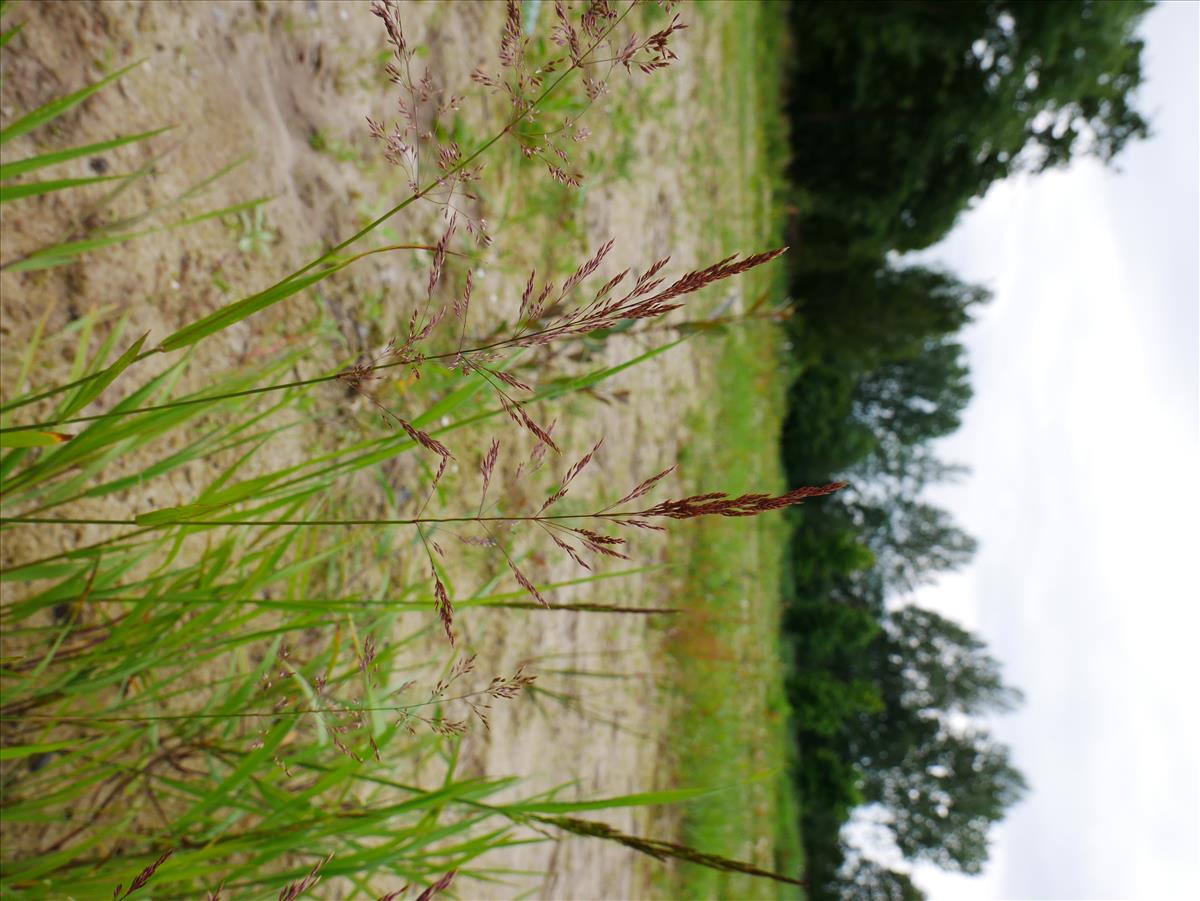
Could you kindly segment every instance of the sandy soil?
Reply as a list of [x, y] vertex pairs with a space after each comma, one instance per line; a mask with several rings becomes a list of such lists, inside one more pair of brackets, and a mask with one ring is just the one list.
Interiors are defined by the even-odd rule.
[[[254, 158], [212, 186], [190, 213], [270, 194], [266, 225], [278, 236], [266, 255], [238, 251], [237, 230], [219, 222], [141, 239], [77, 265], [36, 273], [0, 273], [5, 394], [15, 389], [13, 358], [44, 314], [53, 333], [93, 306], [130, 317], [130, 336], [149, 329], [158, 338], [308, 260], [315, 248], [352, 234], [366, 212], [403, 189], [367, 138], [364, 116], [387, 116], [391, 100], [378, 72], [383, 33], [365, 3], [158, 2], [22, 4], [25, 32], [5, 56], [0, 105], [4, 120], [130, 61], [146, 60], [118, 84], [77, 109], [52, 133], [31, 135], [6, 148], [6, 159], [173, 123], [179, 127], [147, 148], [124, 148], [106, 157], [111, 172], [130, 171], [165, 150], [150, 187], [119, 199], [114, 214], [127, 215], [186, 187], [248, 151]], [[545, 694], [495, 706], [491, 732], [475, 730], [464, 741], [464, 767], [479, 774], [527, 776], [515, 796], [567, 784], [564, 799], [619, 795], [657, 787], [669, 749], [660, 683], [662, 631], [643, 617], [508, 612], [462, 616], [463, 643], [478, 653], [481, 674], [505, 673], [526, 660], [547, 689], [578, 697], [564, 701]], [[682, 36], [679, 65], [656, 76], [637, 127], [628, 177], [608, 179], [587, 193], [580, 215], [588, 246], [619, 240], [600, 277], [671, 254], [681, 270], [712, 261], [697, 258], [705, 223], [688, 215], [689, 181], [685, 149], [707, 137], [688, 100], [719, 63], [717, 46], [695, 26]], [[607, 404], [577, 397], [547, 415], [560, 417], [559, 437], [569, 463], [602, 435], [605, 447], [579, 494], [610, 497], [675, 462], [688, 406], [699, 401], [704, 361], [686, 344], [624, 373], [604, 390], [620, 399]], [[616, 843], [568, 839], [514, 849], [494, 866], [547, 871], [547, 876], [499, 894], [529, 891], [546, 898], [634, 898], [648, 891], [649, 867]], [[403, 10], [409, 40], [430, 47], [428, 61], [448, 85], [469, 86], [468, 72], [493, 56], [504, 8], [499, 3], [407, 4]], [[385, 305], [388, 319], [406, 316], [403, 299], [425, 275], [400, 261], [364, 262], [360, 279], [329, 290], [340, 329], [365, 349], [395, 322], [363, 322], [355, 293], [364, 285], [384, 284], [397, 303]], [[10, 259], [55, 236], [87, 210], [62, 192], [5, 212], [1, 260]], [[516, 303], [526, 264], [541, 264], [538, 248], [499, 224], [496, 245], [483, 258], [477, 292], [492, 301]], [[205, 347], [191, 377], [196, 388], [206, 367], [225, 368], [244, 362], [270, 337], [285, 333], [296, 308], [284, 304], [228, 331], [226, 343]], [[554, 600], [662, 604], [662, 576], [650, 574], [558, 592]], [[93, 529], [66, 534], [28, 533], [6, 537], [2, 557], [8, 563], [100, 537]], [[318, 428], [288, 434], [257, 465], [272, 468], [299, 461], [312, 443], [327, 444], [337, 436]], [[664, 336], [611, 340], [591, 364], [626, 361]], [[580, 571], [549, 554], [533, 574], [540, 582], [576, 578]], [[641, 833], [652, 827], [644, 810], [594, 815], [624, 829]], [[432, 211], [420, 211], [397, 226], [408, 236], [437, 237]], [[673, 540], [641, 540], [636, 563], [671, 558]], [[313, 147], [315, 134], [340, 142], [356, 160], [339, 160]], [[167, 504], [187, 501], [196, 473], [182, 473]], [[128, 496], [88, 507], [95, 515], [124, 515]], [[620, 679], [569, 679], [553, 670], [624, 674]], [[467, 106], [483, 130], [498, 110]], [[607, 127], [600, 109], [591, 125], [602, 148]], [[63, 372], [72, 344], [54, 346]], [[63, 175], [88, 175], [84, 160]], [[62, 373], [42, 370], [39, 382]]]

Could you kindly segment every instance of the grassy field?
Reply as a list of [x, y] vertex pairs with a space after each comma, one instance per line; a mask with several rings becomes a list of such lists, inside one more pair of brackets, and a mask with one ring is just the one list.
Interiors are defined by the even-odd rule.
[[[775, 884], [698, 868], [631, 872], [636, 840], [596, 841], [606, 828], [676, 842], [794, 874], [800, 862], [782, 772], [787, 724], [775, 627], [782, 518], [701, 520], [634, 548], [634, 561], [586, 575], [516, 530], [503, 555], [447, 541], [455, 533], [380, 521], [479, 505], [479, 465], [505, 414], [480, 373], [435, 366], [381, 382], [370, 399], [337, 372], [371, 355], [407, 321], [406, 298], [421, 295], [429, 257], [388, 252], [284, 274], [369, 222], [403, 193], [360, 125], [382, 96], [374, 19], [268, 4], [197, 18], [193, 4], [148, 4], [134, 17], [68, 4], [57, 19], [32, 6], [20, 32], [5, 33], [5, 105], [28, 110], [57, 95], [35, 77], [50, 64], [76, 87], [146, 54], [153, 65], [128, 72], [129, 92], [108, 89], [43, 133], [5, 127], [19, 154], [94, 175], [45, 204], [18, 178], [5, 230], [5, 317], [4, 428], [45, 419], [71, 438], [40, 431], [41, 446], [4, 445], [4, 593], [4, 888], [19, 896], [54, 890], [101, 895], [147, 868], [163, 896], [188, 896], [221, 872], [231, 890], [268, 891], [322, 863], [326, 883], [373, 895], [405, 883], [433, 885], [454, 868], [461, 895], [775, 897]], [[470, 268], [479, 311], [468, 330], [486, 339], [509, 327], [529, 269], [560, 280], [610, 236], [625, 244], [596, 278], [670, 254], [676, 273], [778, 245], [776, 77], [760, 63], [781, 53], [770, 4], [728, 3], [687, 7], [693, 30], [679, 68], [615, 93], [583, 149], [591, 177], [579, 191], [551, 182], [514, 148], [496, 150], [481, 198], [497, 220], [498, 245], [446, 263], [456, 286]], [[776, 451], [784, 374], [774, 325], [738, 319], [778, 293], [774, 277], [757, 272], [699, 293], [671, 324], [575, 339], [559, 357], [525, 347], [495, 365], [536, 384], [527, 406], [543, 423], [556, 418], [564, 455], [530, 483], [506, 484], [537, 441], [510, 429], [496, 474], [509, 509], [536, 509], [564, 467], [603, 434], [606, 449], [560, 510], [586, 510], [676, 461], [682, 466], [657, 496], [782, 489]], [[476, 31], [498, 33], [503, 6], [416, 7], [410, 38], [462, 82], [473, 64], [457, 52]], [[152, 157], [142, 138], [106, 151], [139, 189], [96, 204], [103, 166], [64, 148], [154, 127], [191, 113], [206, 132]], [[213, 168], [197, 149], [246, 140], [271, 151], [267, 159], [207, 181], [202, 207], [189, 186]], [[380, 225], [367, 246], [439, 239], [437, 211]], [[166, 185], [194, 204], [167, 227], [136, 232], [145, 199]], [[459, 454], [427, 502], [438, 458], [412, 434], [379, 422], [386, 406]], [[570, 609], [610, 602], [687, 608], [662, 628], [642, 617]], [[455, 118], [451, 136], [474, 148], [495, 131], [502, 109]], [[431, 569], [457, 604], [458, 648], [445, 645]], [[521, 566], [561, 610], [545, 611], [513, 581], [506, 563]], [[649, 805], [682, 800], [664, 788], [735, 787], [655, 814]], [[487, 731], [466, 699], [483, 695], [495, 674], [498, 694]], [[575, 115], [587, 102], [554, 98], [545, 113]], [[62, 223], [84, 223], [87, 241], [62, 244]], [[72, 52], [62, 33], [88, 35], [90, 57]], [[151, 354], [135, 337], [145, 330], [167, 343]], [[518, 680], [522, 663], [541, 668], [535, 687]], [[54, 386], [90, 377], [98, 393]], [[642, 32], [664, 19], [647, 5]]]
[[[678, 744], [675, 784], [698, 786], [730, 785], [730, 789], [689, 804], [684, 820], [684, 841], [720, 854], [749, 859], [795, 876], [803, 867], [796, 800], [785, 769], [791, 747], [779, 641], [780, 570], [788, 531], [780, 517], [752, 521], [708, 520], [691, 532], [690, 557], [679, 590], [694, 614], [681, 627], [669, 646], [679, 699], [670, 730]], [[723, 134], [717, 141], [719, 179], [713, 189], [726, 194], [735, 214], [714, 220], [713, 250], [721, 254], [755, 241], [778, 242], [782, 231], [779, 190], [785, 144], [779, 106], [783, 30], [770, 4], [719, 4], [705, 11], [720, 32], [732, 82], [709, 89]], [[781, 331], [771, 323], [745, 322], [729, 330], [712, 347], [719, 356], [701, 391], [711, 400], [692, 412], [690, 426], [696, 438], [681, 463], [701, 482], [730, 493], [784, 490], [778, 439], [789, 369]], [[666, 894], [698, 898], [726, 897], [753, 898], [803, 896], [800, 888], [684, 865], [678, 871]], [[752, 273], [743, 286], [743, 297], [780, 299], [785, 290], [780, 276]]]

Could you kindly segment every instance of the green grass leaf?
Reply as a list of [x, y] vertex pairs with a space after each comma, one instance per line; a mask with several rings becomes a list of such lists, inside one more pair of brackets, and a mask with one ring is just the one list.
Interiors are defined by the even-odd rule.
[[70, 417], [97, 398], [137, 357], [149, 334], [147, 331], [131, 345], [114, 363], [94, 378], [82, 385], [75, 397], [70, 400], [61, 413], [59, 418], [64, 419]]
[[0, 47], [6, 46], [16, 35], [23, 27], [24, 23], [21, 23], [0, 35]]
[[262, 203], [265, 198], [258, 198], [251, 201], [242, 202], [225, 208], [209, 211], [166, 225], [129, 232], [103, 235], [49, 246], [35, 251], [25, 258], [4, 266], [11, 271], [31, 271], [71, 264], [84, 254], [112, 247], [134, 239], [169, 229], [184, 227], [246, 209]]
[[0, 761], [18, 759], [55, 751], [77, 747], [81, 743], [75, 740], [57, 742], [6, 747], [0, 748]]
[[50, 102], [29, 113], [0, 131], [0, 144], [27, 133], [55, 119], [116, 80], [140, 64], [138, 61], [80, 90]]
[[339, 272], [365, 256], [396, 250], [431, 250], [426, 245], [392, 245], [367, 251], [339, 261], [334, 261], [327, 267], [318, 271], [294, 275], [262, 291], [232, 303], [168, 336], [159, 346], [159, 350], [169, 352], [192, 344], [233, 325]]
[[128, 178], [128, 175], [114, 175], [112, 176], [96, 176], [80, 178], [71, 178], [43, 181], [36, 181], [0, 186], [0, 203], [28, 197], [37, 196], [62, 190]]
[[100, 142], [42, 154], [21, 160], [0, 164], [0, 180], [7, 180], [47, 166], [60, 164], [80, 157], [96, 155], [128, 144], [146, 140], [170, 130], [174, 126], [169, 126], [153, 130]]
[[505, 812], [520, 813], [564, 813], [611, 809], [625, 807], [638, 807], [686, 802], [723, 789], [694, 788], [654, 791], [585, 801], [569, 802], [544, 801], [523, 803], [504, 806]]
[[52, 446], [68, 441], [75, 436], [68, 434], [48, 431], [26, 430], [0, 433], [0, 448], [22, 448]]
[[169, 352], [188, 346], [229, 327], [258, 312], [303, 290], [335, 273], [341, 266], [334, 267], [277, 284], [261, 292], [230, 304], [168, 336], [159, 346], [159, 350]]

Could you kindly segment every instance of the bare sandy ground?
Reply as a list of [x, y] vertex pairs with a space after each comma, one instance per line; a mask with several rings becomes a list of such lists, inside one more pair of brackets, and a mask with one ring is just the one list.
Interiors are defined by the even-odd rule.
[[[5, 120], [131, 60], [145, 61], [119, 83], [72, 113], [55, 134], [30, 136], [6, 150], [6, 159], [174, 123], [177, 129], [153, 142], [162, 157], [151, 190], [120, 199], [117, 212], [128, 213], [181, 189], [248, 151], [253, 159], [213, 185], [196, 211], [270, 194], [266, 225], [278, 236], [267, 254], [241, 253], [228, 225], [217, 222], [146, 238], [72, 266], [40, 273], [0, 273], [5, 393], [14, 390], [12, 358], [44, 315], [52, 333], [94, 306], [130, 315], [130, 336], [146, 330], [159, 337], [304, 263], [318, 246], [348, 236], [377, 201], [400, 194], [403, 185], [368, 143], [364, 116], [387, 117], [392, 100], [379, 75], [383, 33], [365, 3], [159, 2], [22, 4], [25, 32], [6, 54], [0, 104]], [[465, 614], [459, 621], [465, 646], [478, 653], [481, 674], [506, 673], [526, 660], [550, 693], [495, 705], [491, 731], [473, 730], [465, 739], [463, 768], [477, 774], [526, 776], [514, 797], [563, 785], [563, 799], [620, 795], [659, 787], [669, 757], [664, 698], [660, 697], [663, 630], [641, 617], [511, 612]], [[719, 52], [695, 15], [677, 50], [682, 61], [654, 77], [626, 178], [608, 179], [587, 193], [580, 215], [589, 247], [615, 236], [618, 245], [597, 278], [670, 255], [682, 270], [713, 262], [696, 257], [706, 223], [688, 214], [691, 184], [685, 149], [711, 138], [691, 102], [699, 80], [719, 70]], [[603, 435], [604, 448], [580, 494], [611, 499], [675, 460], [690, 405], [700, 402], [708, 374], [692, 342], [630, 370], [605, 387], [612, 403], [576, 397], [546, 414], [561, 421], [557, 432], [568, 464]], [[487, 865], [546, 872], [506, 888], [469, 886], [467, 896], [534, 894], [548, 899], [635, 898], [649, 892], [649, 865], [615, 843], [567, 838], [513, 849]], [[504, 7], [498, 3], [424, 3], [403, 7], [409, 40], [430, 47], [428, 60], [447, 85], [467, 88], [472, 68], [493, 58]], [[516, 304], [525, 265], [541, 263], [537, 242], [553, 236], [508, 234], [500, 221], [495, 244], [483, 261], [476, 291], [499, 304]], [[60, 193], [5, 213], [2, 259], [10, 259], [54, 235], [81, 212], [78, 201]], [[246, 361], [297, 312], [286, 303], [230, 330], [222, 346], [207, 346], [191, 377], [196, 388], [206, 367], [225, 368]], [[647, 574], [560, 591], [553, 600], [638, 604], [665, 603], [662, 574]], [[8, 563], [100, 537], [89, 528], [67, 534], [23, 533], [6, 539], [1, 556]], [[408, 314], [401, 300], [425, 275], [398, 261], [363, 263], [364, 279], [389, 286], [396, 321]], [[280, 439], [258, 467], [297, 463], [314, 443], [326, 446], [333, 436], [316, 426]], [[362, 323], [353, 284], [332, 298], [342, 327], [364, 342], [396, 322]], [[670, 335], [612, 339], [589, 365], [616, 365]], [[677, 559], [676, 539], [648, 536], [635, 551], [637, 564]], [[593, 815], [633, 833], [663, 826], [644, 811], [632, 809]], [[395, 227], [422, 241], [437, 236], [432, 212], [421, 210]], [[579, 577], [580, 570], [548, 553], [535, 578], [550, 581]], [[146, 163], [150, 150], [125, 147], [107, 159], [114, 173]], [[313, 146], [315, 134], [344, 143], [362, 162], [336, 160]], [[95, 515], [124, 515], [129, 497], [90, 506]], [[183, 480], [163, 503], [186, 502], [193, 489]], [[466, 105], [483, 130], [497, 110]], [[591, 124], [601, 148], [607, 136], [602, 107]], [[621, 678], [573, 678], [553, 671], [589, 671]], [[54, 346], [65, 371], [70, 344]], [[419, 560], [401, 573], [419, 579]], [[678, 494], [680, 480], [672, 478], [665, 491]]]

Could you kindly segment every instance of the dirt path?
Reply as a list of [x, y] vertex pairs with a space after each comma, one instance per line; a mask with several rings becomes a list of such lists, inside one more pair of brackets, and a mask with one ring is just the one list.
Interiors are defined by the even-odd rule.
[[[180, 127], [152, 145], [165, 151], [152, 190], [120, 199], [116, 211], [126, 215], [209, 174], [248, 150], [254, 158], [210, 187], [202, 208], [220, 208], [261, 194], [274, 197], [262, 223], [212, 223], [142, 239], [81, 264], [38, 273], [0, 273], [5, 355], [26, 341], [43, 315], [53, 333], [93, 307], [130, 315], [129, 334], [163, 335], [305, 262], [314, 248], [346, 236], [401, 186], [366, 137], [365, 115], [387, 116], [390, 98], [379, 77], [382, 31], [365, 3], [23, 3], [24, 33], [7, 54], [0, 102], [5, 120], [136, 58], [146, 61], [114, 87], [75, 111], [45, 145], [26, 137], [11, 153], [74, 145], [174, 123]], [[481, 674], [506, 673], [523, 661], [539, 676], [540, 693], [494, 709], [491, 732], [473, 731], [464, 740], [463, 768], [470, 773], [525, 776], [514, 797], [563, 786], [562, 799], [620, 795], [657, 788], [671, 749], [660, 686], [664, 629], [645, 617], [511, 612], [462, 616], [463, 645], [478, 654]], [[719, 49], [695, 14], [673, 68], [655, 75], [634, 125], [610, 121], [598, 110], [593, 147], [602, 158], [622, 140], [622, 172], [589, 189], [574, 216], [582, 244], [593, 248], [614, 236], [618, 243], [597, 278], [670, 255], [681, 270], [713, 261], [698, 258], [705, 223], [691, 216], [689, 149], [714, 138], [692, 101], [700, 79], [719, 77]], [[601, 389], [609, 403], [575, 395], [553, 412], [567, 464], [603, 436], [604, 448], [578, 495], [609, 498], [675, 462], [689, 406], [703, 401], [705, 362], [690, 341], [625, 372]], [[568, 839], [514, 848], [491, 866], [547, 872], [545, 879], [517, 878], [512, 886], [487, 889], [503, 897], [530, 891], [544, 898], [634, 898], [649, 892], [650, 867], [617, 843]], [[430, 47], [428, 60], [448, 85], [467, 86], [470, 70], [493, 55], [504, 11], [499, 3], [407, 4], [403, 10], [409, 40]], [[518, 233], [499, 223], [496, 244], [483, 259], [477, 291], [488, 300], [510, 304], [519, 296], [526, 266], [545, 264], [537, 242], [558, 240], [550, 225]], [[3, 260], [45, 241], [81, 210], [59, 193], [5, 217]], [[207, 349], [192, 375], [244, 362], [296, 312], [284, 305], [231, 330], [224, 347]], [[651, 573], [559, 591], [552, 599], [642, 605], [669, 603], [661, 573]], [[386, 321], [363, 322], [352, 283], [330, 299], [341, 330], [367, 347], [407, 313], [401, 302], [383, 307]], [[401, 299], [425, 276], [403, 262], [364, 263], [365, 276]], [[582, 366], [618, 365], [671, 336], [660, 332], [641, 338], [613, 338]], [[331, 440], [316, 428], [281, 440], [261, 466], [296, 463], [313, 443]], [[680, 538], [648, 536], [634, 552], [638, 565], [679, 559]], [[627, 809], [594, 817], [639, 834], [652, 827], [646, 811]], [[62, 542], [42, 533], [5, 542], [5, 561], [36, 555], [36, 541]], [[112, 171], [127, 171], [146, 162], [150, 151], [127, 147], [105, 159]], [[548, 553], [538, 581], [576, 579], [581, 571]], [[431, 214], [423, 211], [398, 226], [408, 236], [437, 237]], [[506, 204], [514, 221], [524, 212], [520, 186]], [[496, 109], [478, 108], [479, 129], [495, 119]], [[67, 540], [81, 542], [96, 538], [84, 529]], [[4, 389], [11, 391], [12, 366], [5, 365]], [[711, 307], [736, 288], [701, 301]], [[67, 175], [87, 175], [84, 160]], [[94, 515], [114, 514], [100, 502]]]

